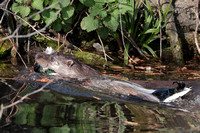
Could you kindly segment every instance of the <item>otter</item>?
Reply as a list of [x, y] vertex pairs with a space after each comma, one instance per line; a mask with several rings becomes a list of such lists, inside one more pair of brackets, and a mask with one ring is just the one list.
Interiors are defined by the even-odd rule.
[[35, 56], [35, 60], [41, 67], [42, 65], [43, 71], [44, 71], [48, 69], [54, 70], [57, 74], [68, 77], [74, 78], [80, 76], [98, 75], [100, 74], [98, 72], [87, 65], [83, 64], [73, 57], [69, 55], [65, 55], [55, 52], [51, 53], [41, 52], [43, 53], [39, 53]]
[[[175, 89], [178, 90], [178, 93], [174, 93], [174, 90], [172, 90], [173, 93], [170, 92], [169, 89], [163, 90], [157, 90], [147, 89], [135, 83], [133, 83], [126, 81], [118, 79], [112, 79], [108, 77], [104, 76], [101, 78], [94, 78], [96, 77], [91, 78], [89, 82], [87, 82], [87, 85], [92, 86], [98, 88], [97, 92], [98, 91], [109, 93], [108, 91], [115, 94], [121, 94], [127, 96], [134, 96], [147, 101], [155, 102], [159, 103], [160, 102], [169, 102], [173, 101], [179, 97], [183, 96], [191, 90], [190, 88], [185, 87], [185, 84], [176, 82], [179, 86]], [[36, 54], [35, 59], [37, 64], [38, 63], [43, 69], [43, 71], [50, 69], [54, 71], [58, 74], [65, 77], [73, 78], [77, 78], [83, 76], [89, 76], [100, 75], [98, 72], [87, 65], [80, 62], [76, 59], [70, 55], [64, 55], [56, 52], [51, 48], [48, 47], [45, 52], [40, 53]]]

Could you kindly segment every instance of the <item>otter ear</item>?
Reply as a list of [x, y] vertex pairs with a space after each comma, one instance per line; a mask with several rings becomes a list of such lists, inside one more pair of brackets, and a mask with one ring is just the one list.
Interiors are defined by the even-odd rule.
[[72, 65], [74, 64], [74, 61], [72, 60], [67, 60], [67, 65], [69, 68], [73, 66]]

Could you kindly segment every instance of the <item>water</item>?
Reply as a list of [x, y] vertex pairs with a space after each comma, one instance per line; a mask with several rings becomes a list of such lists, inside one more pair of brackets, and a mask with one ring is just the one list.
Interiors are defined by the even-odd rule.
[[[28, 133], [32, 132], [43, 133], [67, 132], [76, 133], [101, 132], [105, 133], [110, 132], [116, 133], [117, 132], [191, 132], [198, 132], [200, 123], [199, 106], [199, 81], [186, 81], [186, 85], [193, 87], [194, 92], [189, 96], [189, 100], [186, 98], [182, 100], [178, 101], [178, 103], [170, 105], [169, 106], [141, 101], [134, 101], [123, 99], [117, 97], [101, 94], [80, 89], [79, 87], [70, 89], [70, 87], [63, 92], [64, 88], [57, 88], [60, 86], [53, 86], [58, 89], [52, 89], [52, 86], [46, 87], [44, 91], [35, 94], [28, 97], [21, 103], [11, 109], [4, 110], [1, 121], [1, 127], [0, 132], [5, 133]], [[15, 67], [10, 64], [4, 64], [6, 69], [12, 68], [12, 70], [5, 74], [5, 71], [1, 71], [2, 75], [0, 86], [0, 91], [1, 103], [5, 105], [12, 103], [26, 94], [38, 89], [45, 83], [39, 84], [30, 80], [24, 81], [18, 81], [14, 79], [6, 79], [2, 80], [2, 78], [12, 77], [16, 77], [21, 70], [19, 67]], [[131, 82], [137, 82], [145, 87], [153, 89], [167, 87], [173, 87], [173, 81], [144, 81], [139, 80]], [[60, 89], [62, 91], [56, 91]]]

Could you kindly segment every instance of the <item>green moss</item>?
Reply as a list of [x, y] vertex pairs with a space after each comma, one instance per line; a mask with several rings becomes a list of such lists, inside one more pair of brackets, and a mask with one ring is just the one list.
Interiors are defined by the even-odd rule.
[[81, 43], [81, 47], [86, 48], [84, 49], [88, 49], [94, 46], [91, 45], [96, 41], [94, 39], [90, 41], [83, 40]]
[[19, 71], [18, 69], [11, 64], [0, 63], [0, 75], [3, 76], [8, 76], [17, 74]]
[[[12, 46], [9, 40], [5, 40], [7, 41], [1, 41], [0, 44], [0, 57], [2, 57], [7, 54], [12, 47]], [[5, 36], [1, 34], [0, 37], [0, 38], [4, 38]]]
[[105, 63], [105, 59], [102, 57], [98, 55], [92, 53], [86, 52], [77, 51], [73, 51], [75, 57], [82, 62], [93, 66], [99, 65], [103, 65]]
[[37, 36], [36, 39], [37, 42], [41, 43], [41, 46], [45, 48], [48, 46], [54, 48], [52, 49], [57, 49], [57, 41], [51, 40], [46, 39], [46, 38], [41, 36]]

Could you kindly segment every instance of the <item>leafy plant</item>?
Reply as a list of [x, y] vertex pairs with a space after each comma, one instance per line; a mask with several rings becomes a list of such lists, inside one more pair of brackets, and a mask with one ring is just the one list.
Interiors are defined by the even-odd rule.
[[[154, 57], [158, 57], [157, 56], [155, 52], [149, 45], [150, 43], [156, 39], [156, 38], [154, 37], [158, 35], [160, 31], [159, 18], [154, 16], [155, 15], [152, 9], [147, 0], [145, 0], [145, 4], [146, 3], [142, 11], [143, 4], [141, 3], [135, 3], [135, 0], [130, 0], [128, 4], [132, 9], [133, 10], [129, 10], [127, 14], [123, 16], [124, 24], [124, 31], [127, 31], [135, 41], [137, 45], [141, 47], [144, 52], [146, 48]], [[169, 8], [171, 4], [172, 0], [170, 2], [170, 3], [167, 8], [162, 15], [161, 21], [162, 27], [163, 28], [165, 27], [169, 18], [166, 18], [169, 11]], [[162, 12], [162, 7], [161, 10]]]
[[[82, 29], [88, 31], [86, 32], [90, 32], [98, 29], [98, 32], [103, 39], [105, 39], [108, 35], [108, 33], [116, 32], [119, 26], [119, 13], [120, 15], [119, 8], [119, 4], [120, 4], [119, 0], [80, 0], [81, 3], [88, 7], [89, 7], [88, 14], [88, 15], [83, 18], [81, 22], [81, 27]], [[123, 8], [122, 9], [122, 14], [124, 14], [128, 11], [126, 10], [130, 7], [125, 4]], [[123, 1], [126, 3], [127, 3], [127, 1]]]
[[[144, 52], [147, 50], [155, 57], [157, 57], [154, 51], [148, 44], [155, 40], [155, 36], [159, 33], [159, 18], [154, 16], [155, 14], [147, 1], [145, 0], [145, 7], [143, 3], [136, 3], [136, 0], [81, 0], [77, 1], [65, 0], [30, 0], [32, 1], [24, 0], [15, 0], [10, 9], [27, 21], [32, 24], [37, 22], [41, 25], [45, 25], [50, 24], [49, 29], [53, 29], [58, 32], [62, 31], [66, 32], [70, 30], [72, 25], [77, 22], [77, 18], [80, 18], [80, 25], [81, 29], [90, 32], [96, 30], [101, 37], [101, 38], [106, 39], [110, 33], [115, 39], [117, 29], [119, 29], [120, 22], [120, 18], [122, 18], [123, 27], [123, 31], [126, 36], [126, 31], [136, 43]], [[171, 1], [166, 10], [162, 14], [161, 22], [164, 29], [168, 20], [167, 16], [172, 0]], [[124, 53], [124, 59], [126, 63], [129, 56]], [[127, 52], [130, 47], [128, 42], [126, 46]], [[79, 15], [81, 12], [85, 12], [83, 14]]]
[[[27, 0], [16, 0], [12, 5], [10, 10], [14, 12], [30, 23], [36, 22], [36, 21], [40, 24], [50, 24], [52, 25], [48, 28], [52, 28], [56, 30], [57, 31], [61, 31], [61, 29], [65, 29], [63, 30], [67, 31], [71, 28], [69, 27], [70, 19], [74, 14], [74, 8], [71, 4], [70, 6], [70, 0], [32, 0], [31, 2]], [[41, 13], [39, 13], [40, 10], [45, 10]], [[62, 9], [58, 14], [56, 13], [61, 9]], [[25, 23], [24, 26], [27, 26]], [[28, 17], [33, 16], [30, 18]]]

